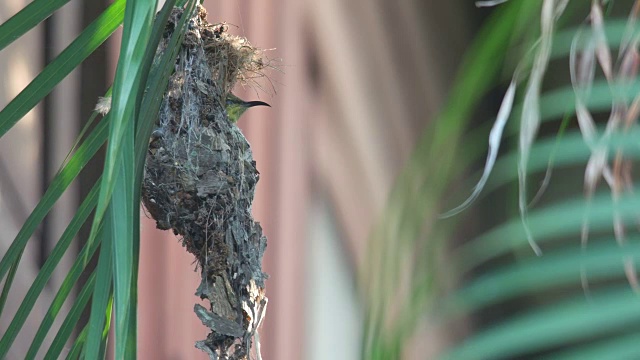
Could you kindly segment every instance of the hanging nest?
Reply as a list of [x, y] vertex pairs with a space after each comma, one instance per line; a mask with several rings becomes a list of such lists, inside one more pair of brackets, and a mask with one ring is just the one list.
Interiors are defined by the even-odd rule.
[[[265, 282], [267, 276], [261, 269], [262, 258], [267, 244], [260, 225], [252, 219], [251, 206], [259, 177], [249, 144], [237, 126], [230, 122], [223, 106], [227, 95], [238, 81], [243, 82], [260, 74], [265, 65], [262, 52], [251, 45], [246, 39], [228, 34], [226, 24], [211, 25], [206, 20], [206, 10], [200, 5], [191, 19], [175, 64], [175, 70], [169, 81], [150, 143], [146, 160], [142, 199], [147, 211], [156, 221], [158, 229], [171, 230], [180, 237], [185, 248], [196, 257], [202, 280], [196, 294], [210, 303], [209, 309], [196, 303], [194, 311], [211, 332], [205, 340], [197, 342], [196, 346], [209, 354], [211, 359], [246, 359], [251, 357], [256, 332], [266, 311]], [[157, 57], [166, 49], [170, 37], [184, 10], [175, 7], [170, 17], [164, 37], [159, 46]]]

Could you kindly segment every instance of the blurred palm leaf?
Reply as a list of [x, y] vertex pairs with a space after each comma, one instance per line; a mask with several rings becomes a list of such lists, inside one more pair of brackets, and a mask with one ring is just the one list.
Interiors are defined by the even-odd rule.
[[[472, 109], [494, 80], [484, 76], [480, 86], [472, 81], [476, 70], [491, 75], [506, 50], [493, 48], [489, 39], [479, 34], [475, 45], [493, 53], [493, 64], [482, 63], [482, 57], [472, 51], [457, 83], [475, 94], [471, 97], [452, 91], [451, 104], [427, 131], [397, 184], [381, 223], [374, 232], [363, 283], [368, 302], [364, 358], [399, 358], [420, 322], [448, 326], [462, 319], [472, 327], [441, 356], [450, 359], [473, 359], [554, 358], [637, 358], [640, 354], [636, 341], [640, 332], [640, 313], [636, 267], [640, 251], [637, 225], [640, 218], [640, 202], [632, 178], [631, 164], [639, 157], [637, 120], [640, 116], [637, 77], [640, 36], [637, 20], [640, 2], [636, 0], [626, 20], [608, 18], [600, 0], [587, 3], [547, 0], [539, 2], [508, 2], [497, 9], [492, 22], [488, 22], [484, 29], [496, 39], [500, 37], [498, 29], [518, 35], [512, 22], [520, 10], [540, 20], [544, 40], [532, 46], [531, 60], [525, 54], [521, 66], [529, 73], [529, 83], [516, 91], [524, 93], [523, 104], [513, 106], [512, 116], [521, 120], [519, 148], [498, 159], [484, 193], [520, 181], [520, 214], [445, 254], [444, 242], [453, 238], [453, 227], [462, 225], [460, 216], [444, 221], [433, 221], [442, 205], [448, 183], [459, 174], [461, 169], [479, 157], [465, 148], [460, 129], [469, 113], [462, 109]], [[553, 203], [547, 193], [543, 198], [544, 206], [530, 208], [532, 182], [528, 180], [553, 166], [563, 173], [562, 180], [573, 190], [585, 187], [584, 191], [555, 190], [558, 196]], [[572, 84], [553, 90], [543, 90], [549, 62], [562, 63], [564, 74], [573, 73]], [[572, 125], [560, 135], [536, 139], [539, 125], [564, 118]], [[566, 4], [570, 13], [586, 19], [578, 28], [557, 30]], [[446, 282], [452, 279], [443, 272], [465, 280], [452, 294], [446, 294]], [[495, 309], [503, 309], [518, 303], [518, 310], [495, 319]], [[483, 314], [489, 325], [474, 325], [475, 314]], [[565, 175], [576, 169], [585, 173], [573, 178]], [[531, 246], [541, 247], [542, 256], [534, 256]], [[460, 116], [454, 119], [447, 116], [453, 112]], [[506, 134], [516, 133], [507, 127]]]
[[[186, 28], [188, 16], [183, 16], [172, 35], [169, 48], [156, 58], [156, 49], [175, 1], [167, 1], [159, 14], [154, 17], [157, 0], [133, 1], [117, 0], [92, 23], [17, 96], [0, 113], [0, 137], [4, 134], [113, 33], [124, 22], [124, 32], [113, 90], [113, 105], [109, 114], [100, 120], [93, 130], [78, 140], [78, 145], [53, 179], [49, 188], [27, 220], [0, 262], [0, 279], [5, 279], [0, 301], [0, 316], [8, 293], [11, 289], [13, 276], [27, 243], [40, 223], [70, 184], [99, 149], [109, 140], [104, 173], [87, 196], [50, 255], [0, 340], [0, 359], [6, 356], [53, 271], [90, 214], [95, 211], [90, 238], [71, 268], [44, 318], [25, 358], [36, 358], [46, 336], [53, 331], [58, 331], [44, 358], [59, 358], [87, 305], [91, 303], [90, 322], [78, 335], [71, 349], [70, 357], [100, 358], [104, 356], [113, 302], [118, 315], [116, 319], [116, 358], [136, 358], [136, 295], [139, 231], [139, 191], [145, 151], [158, 108]], [[4, 48], [69, 1], [36, 0], [0, 26], [0, 49]], [[59, 329], [52, 331], [52, 325], [63, 304], [93, 255], [100, 248], [97, 268], [90, 275], [78, 297], [74, 299], [69, 313]], [[198, 1], [179, 1], [186, 9], [185, 14], [192, 14]], [[116, 186], [123, 191], [112, 191]], [[89, 122], [96, 118], [95, 112]]]
[[[432, 223], [425, 224], [423, 220], [436, 218], [439, 210], [436, 201], [446, 190], [452, 177], [456, 177], [470, 160], [460, 155], [463, 130], [476, 106], [501, 74], [501, 63], [497, 59], [504, 59], [510, 41], [518, 41], [525, 35], [530, 26], [528, 21], [538, 8], [536, 2], [515, 2], [507, 5], [495, 13], [481, 30], [466, 56], [453, 88], [450, 102], [441, 115], [425, 131], [389, 197], [389, 203], [372, 234], [367, 255], [367, 262], [361, 270], [360, 282], [364, 297], [367, 302], [364, 345], [364, 358], [379, 359], [399, 358], [402, 350], [420, 320], [419, 314], [423, 312], [426, 306], [434, 301], [438, 293], [437, 269], [442, 265], [439, 260], [443, 249], [443, 242], [450, 233], [450, 229], [429, 230], [430, 241], [423, 243], [422, 238], [426, 229], [431, 229]], [[404, 277], [410, 278], [410, 294], [400, 290]], [[399, 313], [392, 311], [391, 304], [400, 300]]]
[[[543, 56], [571, 55], [566, 70], [571, 69], [573, 86], [542, 95], [540, 84], [528, 84], [526, 89], [542, 96], [539, 103], [527, 106], [527, 92], [520, 122], [556, 119], [569, 109], [576, 115], [580, 130], [570, 132], [555, 142], [551, 139], [533, 143], [539, 125], [521, 125], [520, 150], [505, 157], [505, 162], [520, 167], [520, 206], [522, 221], [514, 219], [465, 244], [453, 253], [461, 275], [472, 279], [448, 300], [444, 306], [446, 320], [527, 298], [531, 304], [486, 328], [481, 327], [443, 356], [452, 359], [503, 359], [533, 356], [582, 358], [593, 350], [607, 358], [619, 358], [617, 353], [636, 358], [640, 353], [627, 339], [635, 337], [640, 329], [640, 315], [635, 265], [638, 260], [637, 236], [633, 235], [638, 218], [639, 199], [634, 193], [629, 170], [633, 160], [638, 158], [637, 135], [637, 87], [636, 68], [626, 59], [637, 59], [638, 33], [635, 9], [623, 28], [617, 20], [609, 26], [600, 2], [593, 1], [583, 27], [557, 36], [545, 35], [554, 40], [572, 34], [572, 41], [558, 43], [554, 51]], [[557, 158], [556, 165], [586, 168], [583, 181], [574, 177], [577, 187], [584, 183], [585, 194], [565, 192], [557, 202], [529, 213], [526, 178], [545, 169], [551, 156]], [[504, 258], [514, 251], [521, 253], [529, 246], [526, 238], [534, 239], [546, 253], [541, 257], [532, 256], [520, 261], [508, 261]], [[549, 21], [551, 7], [561, 3], [547, 0], [542, 3], [542, 21]], [[503, 184], [513, 177], [513, 170], [503, 165], [498, 175]], [[480, 266], [494, 268], [490, 262], [504, 264], [475, 278], [472, 271]], [[547, 66], [534, 63], [532, 72], [540, 79]], [[594, 119], [599, 114], [609, 117], [605, 125], [600, 127]], [[598, 239], [587, 244], [589, 233], [601, 234]], [[596, 192], [599, 181], [610, 187]], [[605, 80], [596, 80], [596, 65]], [[618, 60], [614, 62], [612, 53], [618, 47]], [[528, 131], [527, 139], [523, 140], [521, 131]]]

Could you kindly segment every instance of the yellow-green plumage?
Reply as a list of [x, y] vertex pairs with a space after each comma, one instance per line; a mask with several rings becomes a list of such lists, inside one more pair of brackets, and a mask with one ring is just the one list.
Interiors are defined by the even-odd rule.
[[232, 123], [236, 123], [240, 117], [245, 111], [251, 107], [256, 106], [271, 106], [265, 102], [259, 101], [245, 101], [230, 93], [228, 93], [226, 101], [226, 111], [229, 119]]

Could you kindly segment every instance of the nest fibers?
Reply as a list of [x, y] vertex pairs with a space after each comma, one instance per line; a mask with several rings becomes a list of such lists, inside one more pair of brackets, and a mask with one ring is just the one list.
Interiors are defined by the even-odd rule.
[[[195, 312], [202, 322], [212, 330], [207, 339], [196, 343], [197, 347], [208, 353], [211, 359], [245, 359], [251, 357], [252, 341], [266, 309], [267, 299], [264, 293], [266, 275], [260, 267], [267, 242], [260, 225], [252, 219], [251, 206], [259, 175], [248, 142], [237, 127], [229, 121], [222, 105], [228, 93], [238, 81], [245, 82], [259, 75], [264, 67], [262, 52], [251, 46], [246, 39], [228, 34], [226, 25], [211, 25], [206, 20], [206, 10], [200, 5], [190, 22], [162, 103], [147, 155], [142, 195], [143, 203], [156, 222], [159, 229], [172, 229], [175, 234], [182, 237], [182, 243], [196, 258], [203, 278], [196, 294], [210, 302], [209, 309], [196, 303]], [[164, 51], [183, 10], [175, 8], [169, 20], [163, 41], [159, 45], [157, 57]]]

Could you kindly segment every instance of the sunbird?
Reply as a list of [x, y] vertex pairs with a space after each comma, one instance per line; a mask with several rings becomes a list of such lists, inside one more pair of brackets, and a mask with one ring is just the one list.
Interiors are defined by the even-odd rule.
[[226, 100], [226, 111], [229, 119], [232, 123], [236, 123], [242, 114], [248, 109], [255, 106], [271, 106], [265, 102], [259, 101], [245, 101], [239, 98], [231, 93], [228, 93]]

